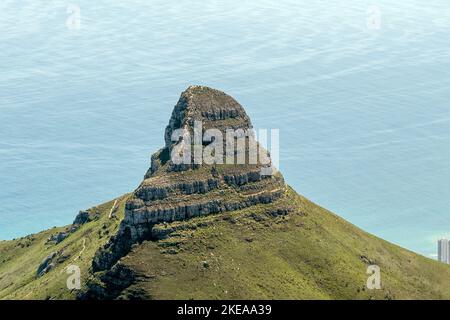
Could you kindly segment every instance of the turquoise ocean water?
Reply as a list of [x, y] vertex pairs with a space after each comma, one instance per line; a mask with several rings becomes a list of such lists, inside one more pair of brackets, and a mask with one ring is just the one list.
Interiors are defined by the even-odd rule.
[[[10, 239], [57, 225], [69, 224], [77, 212], [132, 190], [139, 184], [149, 165], [149, 156], [163, 144], [163, 131], [180, 93], [190, 84], [201, 84], [221, 89], [236, 98], [245, 107], [257, 128], [279, 128], [281, 141], [280, 167], [287, 181], [300, 193], [364, 229], [397, 244], [431, 257], [436, 253], [435, 239], [450, 233], [450, 4], [447, 0], [373, 1], [332, 0], [328, 1], [152, 1], [136, 0], [120, 1], [1, 0], [0, 9], [0, 239]], [[374, 15], [373, 4], [379, 13], [376, 27], [367, 22]], [[81, 23], [67, 25], [67, 20]]]

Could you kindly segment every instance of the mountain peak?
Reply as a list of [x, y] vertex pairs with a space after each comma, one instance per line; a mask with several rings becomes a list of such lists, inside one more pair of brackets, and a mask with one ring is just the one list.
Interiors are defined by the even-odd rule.
[[[250, 132], [252, 128], [251, 122], [243, 107], [232, 97], [218, 90], [202, 86], [192, 86], [183, 92], [173, 111], [165, 132], [166, 140], [165, 146], [152, 156], [151, 166], [143, 181], [128, 200], [125, 207], [125, 216], [116, 235], [97, 254], [93, 263], [94, 272], [111, 268], [119, 258], [128, 253], [132, 245], [154, 237], [154, 226], [163, 223], [186, 220], [196, 217], [222, 213], [273, 202], [282, 197], [285, 191], [284, 179], [280, 173], [267, 173], [267, 169], [271, 169], [270, 157], [264, 149], [259, 146]], [[189, 152], [189, 156], [184, 159], [188, 161], [178, 164], [174, 159], [180, 146], [184, 147], [184, 152]], [[203, 161], [211, 149], [217, 162]], [[209, 129], [214, 133], [214, 139], [204, 139]], [[250, 161], [250, 152], [258, 148], [258, 154]], [[196, 162], [196, 151], [200, 152], [201, 162]], [[194, 139], [200, 132], [200, 142]], [[231, 149], [228, 139], [233, 143]]]
[[250, 119], [242, 106], [233, 98], [222, 91], [205, 86], [194, 85], [187, 88], [181, 95], [173, 111], [167, 127], [165, 131], [165, 141], [166, 147], [170, 149], [173, 146], [172, 137], [173, 132], [178, 129], [187, 129], [191, 133], [194, 127], [195, 121], [201, 122], [204, 130], [215, 128], [219, 130], [224, 134], [227, 129], [251, 129], [252, 125]]
[[[152, 157], [152, 166], [145, 178], [133, 192], [81, 212], [72, 225], [51, 229], [15, 240], [0, 242], [0, 299], [64, 299], [68, 298], [95, 299], [329, 299], [450, 299], [450, 268], [444, 264], [415, 254], [367, 233], [306, 199], [287, 186], [279, 172], [263, 176], [261, 165], [217, 163], [176, 168], [172, 166], [169, 149], [178, 144], [161, 147]], [[193, 85], [183, 92], [175, 109], [169, 130], [182, 129], [191, 132], [193, 121], [197, 120], [211, 127], [229, 128], [230, 122], [240, 129], [250, 127], [250, 121], [242, 107], [232, 98], [219, 90]], [[377, 290], [369, 289], [368, 282], [374, 275], [372, 267], [378, 267], [383, 285]], [[81, 292], [69, 287], [69, 279], [75, 280], [77, 273]]]

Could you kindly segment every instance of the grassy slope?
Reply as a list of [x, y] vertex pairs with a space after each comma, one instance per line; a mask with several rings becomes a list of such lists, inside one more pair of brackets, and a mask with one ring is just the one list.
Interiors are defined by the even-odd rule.
[[[166, 239], [154, 242], [149, 241], [137, 246], [120, 262], [146, 276], [123, 292], [123, 298], [129, 292], [145, 290], [150, 298], [159, 299], [165, 298], [226, 299], [238, 298], [327, 299], [351, 299], [386, 298], [407, 299], [450, 298], [450, 267], [401, 248], [366, 233], [333, 214], [308, 201], [291, 190], [287, 191], [287, 201], [297, 209], [286, 216], [273, 217], [267, 214], [267, 210], [280, 204], [253, 207], [240, 211], [198, 218], [160, 226], [181, 228]], [[83, 282], [87, 279], [92, 257], [99, 246], [105, 243], [108, 238], [106, 230], [113, 235], [123, 214], [126, 195], [119, 202], [118, 219], [107, 219], [113, 201], [92, 209], [101, 214], [100, 218], [83, 226], [58, 245], [45, 244], [47, 237], [65, 228], [56, 228], [17, 240], [0, 242], [0, 299], [44, 299], [48, 298], [67, 299], [74, 298], [74, 293], [65, 288], [68, 275], [63, 271], [70, 263], [81, 267]], [[35, 271], [40, 263], [49, 253], [63, 248], [69, 259], [41, 278], [35, 278]], [[368, 260], [381, 266], [382, 290], [369, 290], [365, 288]], [[84, 243], [86, 247], [78, 259]]]
[[[287, 196], [298, 210], [286, 216], [273, 217], [266, 214], [267, 207], [259, 206], [221, 216], [212, 216], [199, 218], [177, 224], [186, 228], [175, 233], [167, 239], [156, 242], [144, 242], [123, 259], [122, 263], [145, 275], [138, 283], [128, 289], [136, 291], [144, 289], [154, 299], [236, 299], [240, 298], [271, 299], [428, 299], [450, 299], [450, 267], [406, 250], [366, 233], [333, 214], [289, 190]], [[381, 267], [382, 290], [366, 290], [368, 260]]]
[[[84, 225], [66, 239], [57, 245], [46, 242], [51, 235], [66, 229], [65, 227], [55, 228], [12, 241], [0, 241], [0, 299], [71, 299], [75, 298], [75, 292], [67, 290], [66, 281], [69, 275], [64, 270], [69, 265], [75, 265], [80, 266], [82, 281], [86, 279], [95, 251], [108, 240], [109, 236], [117, 230], [119, 222], [123, 217], [125, 201], [128, 195], [118, 198], [119, 208], [116, 213], [117, 218], [109, 219], [108, 216], [115, 200], [91, 209], [94, 212], [100, 214], [99, 219]], [[40, 278], [36, 278], [36, 271], [42, 260], [51, 253], [61, 250], [68, 259]]]

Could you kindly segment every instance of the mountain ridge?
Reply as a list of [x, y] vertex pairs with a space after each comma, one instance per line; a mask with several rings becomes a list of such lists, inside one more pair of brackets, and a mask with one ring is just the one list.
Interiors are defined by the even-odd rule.
[[[93, 261], [92, 268], [94, 273], [113, 268], [116, 262], [130, 251], [133, 244], [154, 238], [153, 229], [157, 224], [184, 220], [206, 215], [238, 210], [262, 203], [270, 203], [281, 197], [285, 187], [283, 178], [280, 173], [265, 175], [265, 170], [271, 167], [271, 162], [262, 163], [261, 154], [265, 153], [265, 160], [271, 157], [258, 143], [251, 132], [252, 126], [250, 119], [241, 105], [230, 96], [221, 91], [202, 86], [191, 86], [182, 93], [165, 130], [165, 146], [152, 156], [151, 166], [142, 182], [125, 204], [125, 219], [120, 223], [119, 231], [105, 246], [98, 251]], [[203, 158], [206, 151], [213, 146], [215, 162], [207, 164]], [[256, 154], [254, 163], [250, 163], [252, 145], [259, 148], [263, 151]], [[181, 163], [175, 163], [178, 155], [185, 161]], [[212, 131], [215, 138], [204, 139]], [[240, 156], [244, 163], [236, 163]], [[239, 138], [243, 139], [243, 144], [238, 143]], [[97, 286], [93, 291], [99, 291]]]
[[[242, 106], [230, 96], [221, 91], [202, 86], [191, 86], [181, 94], [164, 133], [165, 146], [151, 156], [151, 164], [143, 180], [133, 192], [80, 213], [70, 226], [51, 229], [15, 240], [0, 242], [0, 299], [278, 299], [450, 299], [449, 266], [418, 255], [369, 234], [301, 196], [286, 184], [281, 173], [274, 168], [270, 154], [251, 135], [252, 123]], [[381, 270], [381, 287], [378, 291], [367, 288], [367, 267], [376, 264]], [[81, 287], [68, 289], [67, 280], [74, 265], [80, 269]], [[199, 146], [189, 147], [210, 129], [216, 129], [214, 138], [201, 139]], [[209, 164], [199, 161], [197, 150], [204, 157], [209, 151], [216, 162]], [[246, 143], [229, 145], [228, 129], [233, 129], [232, 142], [242, 137]], [[254, 146], [258, 148], [257, 157], [250, 163]], [[246, 163], [235, 163], [240, 159], [245, 159]], [[176, 162], [177, 156], [186, 162]]]

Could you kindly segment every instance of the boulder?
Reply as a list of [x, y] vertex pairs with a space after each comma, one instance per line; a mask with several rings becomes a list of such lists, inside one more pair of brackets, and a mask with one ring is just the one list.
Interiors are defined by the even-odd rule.
[[57, 256], [57, 252], [52, 252], [45, 258], [43, 260], [39, 266], [38, 267], [36, 273], [37, 276], [40, 277], [49, 272], [55, 265], [52, 261]]

